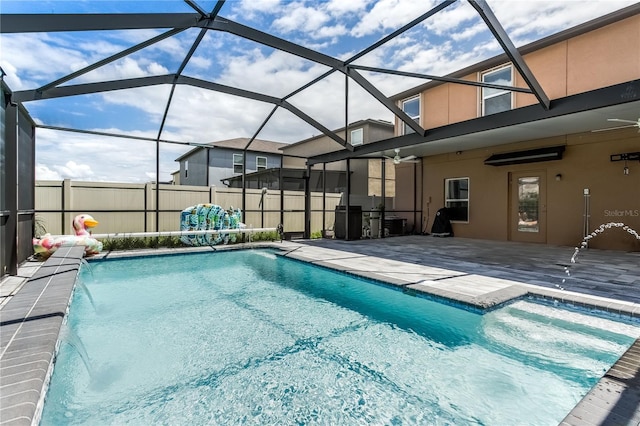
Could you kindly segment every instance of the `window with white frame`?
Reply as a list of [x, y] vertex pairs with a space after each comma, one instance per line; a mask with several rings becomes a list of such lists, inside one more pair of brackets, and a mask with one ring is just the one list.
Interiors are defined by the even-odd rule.
[[256, 156], [256, 171], [263, 170], [267, 168], [267, 157]]
[[[484, 116], [512, 109], [512, 92], [507, 90], [492, 88], [482, 88], [482, 115]], [[513, 67], [510, 65], [504, 67], [483, 73], [481, 82], [499, 85], [509, 86], [513, 86]]]
[[468, 222], [469, 218], [469, 178], [465, 177], [466, 178], [457, 178], [445, 179], [445, 205], [448, 209], [449, 219], [452, 221]]
[[359, 145], [363, 144], [363, 130], [364, 129], [361, 128], [357, 129], [351, 130], [350, 137], [350, 141], [351, 145], [356, 146], [354, 145]]
[[236, 173], [243, 173], [244, 168], [243, 165], [243, 155], [241, 154], [233, 154], [233, 172]]
[[188, 165], [188, 160], [186, 160], [184, 164], [185, 164], [185, 178], [189, 177], [188, 176], [188, 169], [189, 163]]
[[[402, 110], [412, 119], [419, 124], [420, 122], [420, 98], [421, 97], [418, 96], [402, 101]], [[403, 123], [403, 134], [408, 134], [416, 132], [412, 128], [405, 123]]]

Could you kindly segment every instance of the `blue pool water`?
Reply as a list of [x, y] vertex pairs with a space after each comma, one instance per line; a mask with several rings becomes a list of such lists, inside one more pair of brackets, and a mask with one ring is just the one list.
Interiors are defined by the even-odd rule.
[[525, 301], [520, 301], [483, 315], [439, 303], [325, 269], [279, 257], [267, 251], [254, 250], [123, 259], [91, 263], [91, 276], [84, 270], [81, 276], [94, 301], [76, 288], [64, 336], [45, 403], [41, 425], [260, 424], [402, 424], [557, 425], [640, 334], [635, 326]]

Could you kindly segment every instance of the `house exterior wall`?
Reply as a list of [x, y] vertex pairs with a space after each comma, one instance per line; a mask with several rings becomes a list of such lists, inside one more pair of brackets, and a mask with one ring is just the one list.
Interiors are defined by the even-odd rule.
[[[240, 175], [243, 173], [234, 173], [233, 166], [233, 155], [236, 154], [242, 155], [242, 150], [238, 149], [229, 149], [215, 147], [210, 155], [209, 172], [209, 185], [225, 186], [222, 180], [231, 177]], [[280, 154], [264, 153], [259, 152], [247, 151], [246, 162], [246, 173], [256, 172], [256, 157], [267, 157], [267, 168], [279, 168], [282, 164], [282, 158]]]
[[[640, 78], [640, 49], [628, 47], [640, 45], [640, 14], [620, 21], [524, 55], [523, 58], [550, 99], [556, 99]], [[432, 87], [420, 93], [421, 100], [420, 123], [423, 128], [428, 129], [476, 118], [481, 116], [480, 99], [481, 88], [451, 83], [444, 83]], [[537, 103], [535, 96], [530, 94], [514, 93], [514, 109]], [[472, 81], [481, 81], [480, 72], [473, 72], [461, 78]], [[514, 86], [527, 87], [520, 75], [514, 71]], [[395, 127], [395, 134], [400, 136], [402, 127], [400, 120], [396, 118]], [[401, 99], [397, 104], [401, 106]]]
[[[428, 231], [433, 223], [435, 211], [444, 206], [445, 178], [469, 177], [469, 223], [453, 222], [454, 236], [495, 240], [510, 240], [509, 178], [511, 173], [522, 172], [542, 173], [546, 178], [546, 211], [547, 219], [545, 241], [549, 245], [576, 246], [582, 241], [585, 206], [584, 189], [589, 189], [590, 219], [589, 230], [594, 230], [601, 224], [612, 222], [622, 222], [636, 230], [640, 230], [640, 162], [628, 163], [630, 175], [623, 175], [624, 163], [609, 161], [612, 154], [638, 151], [638, 135], [632, 130], [610, 131], [605, 139], [601, 133], [584, 133], [531, 141], [491, 148], [466, 151], [458, 155], [454, 153], [423, 158], [424, 211], [428, 213]], [[484, 160], [492, 154], [567, 144], [562, 160], [496, 167], [484, 165]], [[591, 240], [589, 246], [595, 248], [635, 251], [640, 250], [640, 241], [619, 229], [612, 229]], [[554, 179], [557, 174], [562, 174], [561, 180]]]
[[[584, 216], [589, 215], [588, 230], [592, 231], [603, 223], [620, 222], [640, 231], [640, 162], [629, 163], [630, 174], [623, 174], [624, 162], [611, 162], [610, 155], [640, 151], [638, 134], [633, 128], [594, 133], [581, 133], [432, 156], [423, 158], [421, 185], [425, 228], [430, 231], [436, 211], [445, 205], [445, 178], [469, 177], [469, 223], [453, 222], [454, 234], [460, 237], [499, 240], [519, 240], [512, 223], [514, 217], [510, 181], [514, 174], [524, 172], [542, 174], [546, 201], [542, 208], [547, 216], [541, 242], [552, 245], [578, 246], [585, 232]], [[640, 78], [640, 49], [628, 47], [640, 45], [640, 14], [554, 44], [524, 55], [524, 59], [550, 99], [557, 99]], [[481, 88], [446, 83], [429, 87], [421, 92], [421, 125], [427, 129], [476, 118], [481, 115]], [[566, 146], [562, 160], [494, 167], [483, 164], [490, 155], [559, 145]], [[620, 229], [611, 229], [591, 240], [589, 246], [595, 248], [640, 251], [640, 241]], [[529, 94], [515, 93], [512, 97], [514, 108], [537, 104], [536, 98]], [[522, 77], [514, 71], [514, 86], [526, 87]], [[481, 75], [479, 70], [462, 78], [479, 81]], [[410, 194], [399, 194], [397, 198], [407, 205]], [[401, 134], [402, 124], [396, 120], [396, 135]], [[409, 187], [406, 183], [398, 186], [398, 192]], [[589, 189], [589, 198], [584, 197], [584, 189]], [[591, 211], [585, 212], [587, 201]]]
[[[180, 174], [179, 181], [181, 185], [198, 186], [208, 186], [207, 177], [207, 149], [201, 149], [195, 151], [190, 155], [180, 161]], [[188, 167], [188, 173], [187, 170], [187, 165]]]
[[[180, 159], [180, 175], [178, 181], [180, 185], [197, 186], [213, 186], [222, 187], [226, 185], [221, 180], [234, 176], [241, 175], [241, 173], [234, 173], [233, 166], [233, 154], [238, 154], [242, 155], [242, 149], [233, 149], [215, 147], [211, 148], [194, 150], [190, 155]], [[282, 161], [282, 156], [278, 154], [248, 151], [246, 173], [256, 172], [257, 168], [256, 161], [257, 157], [267, 157], [267, 168], [276, 168], [281, 167]], [[188, 173], [186, 173], [186, 167], [188, 161]]]

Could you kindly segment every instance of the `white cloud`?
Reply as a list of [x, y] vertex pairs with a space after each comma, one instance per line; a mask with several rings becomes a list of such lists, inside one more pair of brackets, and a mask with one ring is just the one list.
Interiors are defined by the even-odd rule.
[[94, 174], [89, 165], [85, 164], [78, 164], [74, 161], [71, 160], [66, 162], [63, 166], [59, 165], [55, 165], [54, 167], [59, 174], [65, 178], [77, 179], [81, 180], [90, 177]]
[[[320, 28], [315, 32], [310, 35], [314, 38], [333, 38], [341, 36], [347, 34], [348, 32], [347, 28], [343, 25], [339, 25], [329, 26], [324, 26]], [[334, 43], [338, 41], [334, 40]]]
[[338, 17], [348, 14], [352, 13], [363, 12], [371, 1], [372, 0], [330, 0], [326, 6], [327, 11], [333, 16]]
[[376, 33], [380, 31], [394, 30], [406, 24], [427, 11], [436, 3], [432, 1], [398, 0], [379, 0], [369, 12], [361, 18], [359, 22], [352, 31], [352, 35], [359, 37]]
[[38, 180], [63, 180], [63, 177], [56, 171], [49, 169], [48, 165], [41, 164], [37, 164], [35, 172], [36, 178]]
[[308, 32], [312, 32], [316, 31], [329, 21], [329, 16], [322, 10], [311, 7], [307, 7], [300, 3], [295, 2], [287, 5], [282, 16], [274, 20], [272, 26], [276, 29], [285, 33], [297, 30]]
[[240, 10], [247, 12], [267, 12], [272, 11], [276, 8], [280, 6], [280, 0], [240, 0]]

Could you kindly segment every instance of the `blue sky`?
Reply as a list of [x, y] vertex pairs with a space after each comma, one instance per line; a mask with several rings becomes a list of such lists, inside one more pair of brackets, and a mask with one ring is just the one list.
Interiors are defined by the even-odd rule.
[[[218, 15], [340, 59], [346, 59], [427, 11], [437, 3], [429, 0], [296, 0], [227, 0]], [[415, 28], [357, 60], [356, 64], [428, 74], [443, 75], [501, 53], [500, 48], [468, 2], [460, 0]], [[13, 91], [34, 89], [159, 34], [165, 30], [129, 30], [54, 33], [2, 34], [0, 64], [7, 75], [4, 79]], [[327, 71], [326, 67], [229, 34], [209, 31], [185, 69], [183, 75], [279, 97], [284, 96]], [[155, 181], [155, 143], [37, 129], [37, 179], [70, 179], [128, 182]], [[24, 103], [33, 118], [46, 125], [156, 137], [169, 94], [168, 85]], [[202, 143], [238, 137], [251, 137], [272, 109], [272, 105], [186, 86], [179, 86], [176, 90], [161, 138]], [[517, 47], [635, 3], [627, 0], [486, 0]], [[175, 73], [199, 32], [198, 28], [188, 30], [66, 83], [72, 84]], [[182, 0], [115, 1], [101, 0], [71, 1], [1, 0], [1, 13], [104, 13], [165, 12], [194, 13], [193, 9]], [[344, 126], [344, 76], [335, 74], [290, 99], [291, 103], [330, 129]], [[257, 137], [282, 142], [294, 142], [318, 134], [317, 130], [287, 111], [279, 110]], [[349, 85], [349, 121], [368, 118], [393, 120], [392, 114], [352, 81]], [[363, 72], [364, 76], [387, 96], [421, 84], [424, 80]], [[173, 160], [190, 148], [162, 143], [160, 179], [166, 181], [179, 164]], [[215, 1], [195, 1], [204, 11], [212, 11]]]

